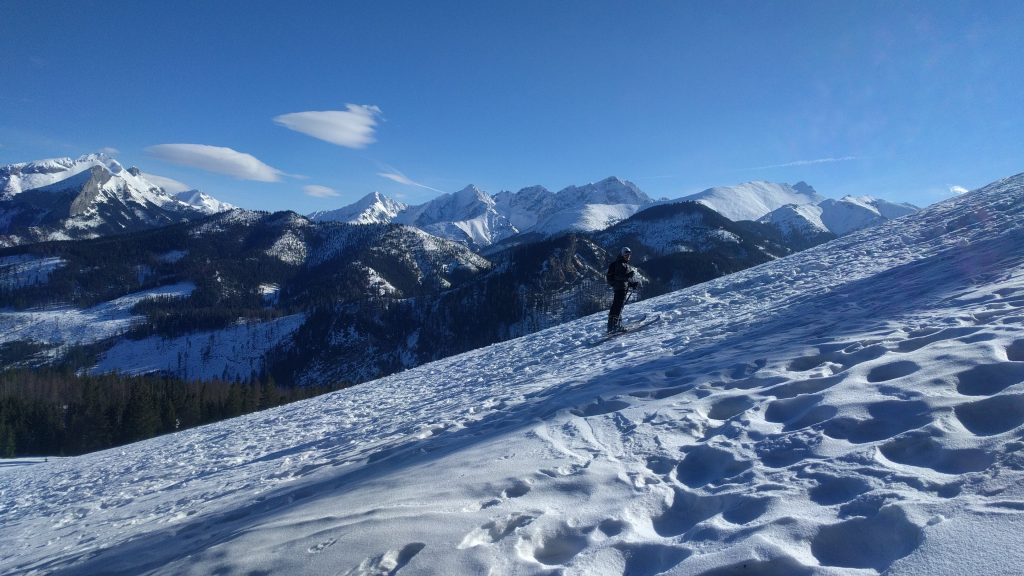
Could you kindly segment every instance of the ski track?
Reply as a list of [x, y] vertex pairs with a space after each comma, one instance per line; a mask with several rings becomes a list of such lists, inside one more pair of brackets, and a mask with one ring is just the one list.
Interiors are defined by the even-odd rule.
[[398, 574], [781, 575], [986, 573], [1013, 574], [1024, 559], [1019, 540], [1024, 517], [1024, 177], [1016, 177], [947, 203], [784, 259], [626, 308], [626, 318], [654, 314], [660, 319], [642, 332], [592, 344], [606, 319], [600, 314], [323, 397], [85, 457], [16, 463], [0, 467], [0, 572], [12, 574], [200, 574], [223, 573]]

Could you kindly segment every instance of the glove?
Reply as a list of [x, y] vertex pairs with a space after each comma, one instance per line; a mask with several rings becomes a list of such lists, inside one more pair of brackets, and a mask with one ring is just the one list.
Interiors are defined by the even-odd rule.
[[637, 288], [639, 286], [639, 282], [635, 281], [632, 281], [628, 283], [628, 286], [633, 289]]

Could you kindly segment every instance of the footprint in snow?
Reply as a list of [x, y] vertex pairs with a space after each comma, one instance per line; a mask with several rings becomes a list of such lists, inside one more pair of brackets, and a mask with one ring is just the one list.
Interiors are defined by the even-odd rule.
[[588, 417], [606, 414], [618, 411], [631, 406], [629, 403], [619, 400], [613, 400], [607, 401], [602, 398], [598, 398], [597, 400], [583, 407], [571, 409], [570, 413], [580, 417]]
[[798, 358], [791, 361], [787, 369], [792, 372], [804, 372], [814, 369], [823, 365], [836, 364], [841, 368], [835, 372], [841, 372], [861, 363], [879, 358], [889, 352], [885, 347], [879, 344], [866, 344], [859, 341], [837, 350], [832, 349], [844, 345], [838, 343], [834, 345], [819, 347], [819, 354]]
[[1004, 394], [990, 397], [982, 400], [960, 404], [954, 409], [954, 413], [964, 427], [974, 434], [981, 436], [991, 436], [1012, 430], [1024, 424], [1024, 394]]
[[494, 544], [502, 540], [517, 530], [526, 526], [535, 520], [537, 516], [522, 514], [513, 514], [491, 521], [472, 531], [464, 537], [462, 541], [456, 548], [465, 549], [478, 546]]
[[427, 546], [422, 543], [411, 543], [397, 550], [391, 550], [381, 555], [366, 559], [356, 567], [346, 572], [343, 576], [394, 576], [404, 567], [421, 551]]
[[733, 365], [729, 369], [729, 377], [734, 380], [748, 378], [767, 365], [767, 359], [758, 359], [751, 363], [741, 363]]
[[576, 528], [564, 523], [551, 530], [542, 530], [522, 540], [518, 547], [521, 553], [528, 557], [532, 556], [539, 563], [550, 566], [556, 566], [568, 564], [577, 555], [589, 546], [589, 535], [597, 527]]
[[957, 391], [961, 394], [971, 396], [990, 396], [1014, 385], [1024, 381], [1024, 362], [1009, 361], [977, 365], [957, 374]]
[[577, 475], [585, 471], [590, 465], [591, 461], [588, 461], [582, 464], [575, 464], [564, 465], [557, 468], [549, 469], [542, 469], [537, 472], [540, 475], [550, 478], [557, 478]]
[[746, 396], [732, 396], [713, 402], [708, 413], [708, 418], [716, 420], [727, 420], [743, 413], [754, 405], [753, 400]]
[[885, 506], [876, 515], [866, 518], [860, 517], [821, 527], [811, 542], [811, 551], [821, 565], [851, 568], [872, 569], [882, 572], [897, 560], [910, 554], [920, 545], [923, 533], [922, 529], [909, 520], [905, 512], [897, 506]]
[[953, 339], [973, 334], [981, 329], [974, 327], [957, 327], [941, 329], [939, 328], [929, 329], [924, 329], [909, 333], [909, 337], [896, 345], [896, 351], [905, 353], [916, 351], [926, 346], [936, 342]]
[[747, 378], [730, 381], [722, 384], [721, 388], [727, 390], [737, 389], [746, 390], [765, 388], [786, 382], [790, 379], [782, 376], [770, 376], [764, 377], [752, 376]]
[[904, 401], [900, 400], [887, 400], [869, 404], [867, 410], [870, 418], [860, 419], [846, 416], [829, 419], [821, 427], [824, 433], [831, 438], [844, 439], [857, 444], [887, 439], [907, 431], [923, 427], [932, 422], [932, 409], [927, 403], [919, 400]]
[[1016, 340], [1005, 348], [1005, 352], [1008, 360], [1016, 362], [1024, 362], [1024, 339]]
[[525, 480], [518, 480], [511, 486], [503, 490], [501, 494], [502, 498], [518, 498], [527, 494], [530, 490], [530, 483]]
[[829, 506], [848, 502], [869, 491], [872, 486], [867, 480], [857, 477], [842, 477], [825, 474], [810, 475], [818, 484], [809, 490], [809, 495], [812, 501], [823, 506]]
[[752, 466], [751, 462], [737, 460], [731, 451], [704, 445], [699, 445], [691, 448], [676, 468], [676, 476], [679, 481], [691, 488], [695, 488], [722, 481], [739, 475], [749, 470]]
[[815, 394], [833, 387], [842, 382], [847, 378], [847, 374], [838, 374], [833, 376], [816, 377], [812, 378], [796, 380], [770, 388], [764, 391], [764, 395], [769, 395], [781, 399], [792, 398], [800, 395], [809, 394]]
[[867, 373], [867, 382], [872, 383], [883, 382], [900, 378], [914, 374], [920, 370], [920, 366], [912, 361], [901, 360], [894, 362], [874, 367]]
[[337, 541], [336, 537], [326, 540], [309, 547], [307, 550], [308, 553], [313, 554], [322, 552], [329, 547], [334, 545]]
[[896, 438], [881, 446], [880, 450], [887, 459], [901, 464], [932, 469], [938, 472], [948, 474], [960, 474], [983, 471], [994, 463], [994, 455], [986, 450], [974, 448], [947, 448], [938, 440], [925, 431], [914, 431]]
[[821, 394], [806, 394], [792, 398], [776, 400], [770, 403], [765, 412], [765, 421], [784, 424], [783, 432], [798, 430], [833, 418], [839, 410], [834, 406], [820, 403], [823, 398]]
[[624, 570], [623, 574], [631, 576], [654, 576], [673, 568], [692, 555], [692, 551], [683, 547], [659, 544], [619, 543], [612, 547], [621, 554], [624, 565]]
[[748, 524], [766, 513], [774, 499], [765, 497], [752, 497], [741, 494], [701, 495], [675, 487], [672, 502], [663, 513], [652, 518], [652, 526], [658, 535], [667, 538], [677, 537], [684, 534], [702, 522], [721, 514], [724, 520], [733, 524]]

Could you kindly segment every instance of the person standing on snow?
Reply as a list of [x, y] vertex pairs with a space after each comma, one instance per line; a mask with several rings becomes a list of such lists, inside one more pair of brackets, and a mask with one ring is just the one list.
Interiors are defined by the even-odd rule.
[[614, 290], [614, 296], [612, 306], [609, 312], [608, 321], [608, 332], [620, 331], [624, 329], [621, 323], [621, 313], [625, 304], [627, 288], [636, 288], [638, 283], [632, 280], [635, 274], [628, 264], [631, 256], [631, 250], [627, 247], [623, 247], [618, 258], [610, 264], [606, 276], [608, 283]]

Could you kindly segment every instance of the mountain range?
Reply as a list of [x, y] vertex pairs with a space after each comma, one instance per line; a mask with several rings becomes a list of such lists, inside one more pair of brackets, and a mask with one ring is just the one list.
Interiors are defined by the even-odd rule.
[[781, 233], [808, 246], [914, 212], [919, 208], [908, 204], [897, 204], [869, 196], [848, 196], [838, 200], [825, 198], [803, 181], [793, 185], [764, 182], [752, 182], [735, 186], [713, 188], [675, 200], [655, 201], [632, 183], [613, 177], [595, 183], [568, 187], [555, 193], [541, 186], [528, 187], [515, 192], [504, 191], [492, 196], [471, 185], [454, 194], [444, 194], [422, 205], [408, 206], [375, 192], [346, 207], [309, 214], [314, 221], [338, 221], [350, 223], [397, 223], [415, 226], [434, 235], [465, 243], [477, 250], [511, 240], [518, 242], [572, 232], [593, 232], [605, 229], [651, 206], [684, 202], [699, 203], [734, 221], [760, 221], [777, 227]]
[[[823, 200], [810, 186], [763, 183], [713, 189], [686, 201], [654, 201], [631, 183], [615, 178], [553, 192], [539, 186], [492, 196], [473, 186], [412, 207], [374, 193], [345, 208], [303, 216], [288, 211], [272, 214], [236, 209], [196, 190], [171, 196], [136, 169], [126, 169], [106, 155], [87, 156], [18, 164], [0, 169], [7, 248], [0, 252], [0, 358], [6, 366], [65, 365], [87, 372], [165, 373], [190, 380], [218, 378], [248, 380], [269, 372], [280, 382], [303, 385], [326, 381], [358, 382], [563, 323], [607, 307], [610, 294], [602, 276], [621, 245], [632, 246], [644, 297], [655, 296], [761, 264], [837, 237], [825, 223], [844, 230], [877, 223], [898, 213], [871, 199]], [[721, 213], [751, 216], [735, 222]]]
[[[423, 204], [410, 206], [374, 192], [345, 207], [309, 214], [310, 220], [368, 224], [396, 223], [415, 227], [432, 235], [463, 243], [478, 251], [509, 240], [520, 243], [570, 232], [597, 232], [656, 204], [692, 201], [705, 205], [733, 221], [758, 220], [775, 226], [795, 242], [810, 245], [913, 212], [915, 206], [892, 203], [868, 196], [826, 199], [803, 181], [794, 185], [760, 182], [714, 188], [676, 200], [655, 201], [632, 183], [611, 176], [602, 181], [552, 192], [541, 186], [491, 195], [472, 185], [454, 193], [443, 194]], [[105, 154], [89, 154], [76, 159], [60, 158], [0, 166], [0, 246], [47, 240], [90, 238], [156, 227], [229, 210], [234, 207], [198, 190], [171, 194], [152, 182], [137, 168], [127, 169]]]

